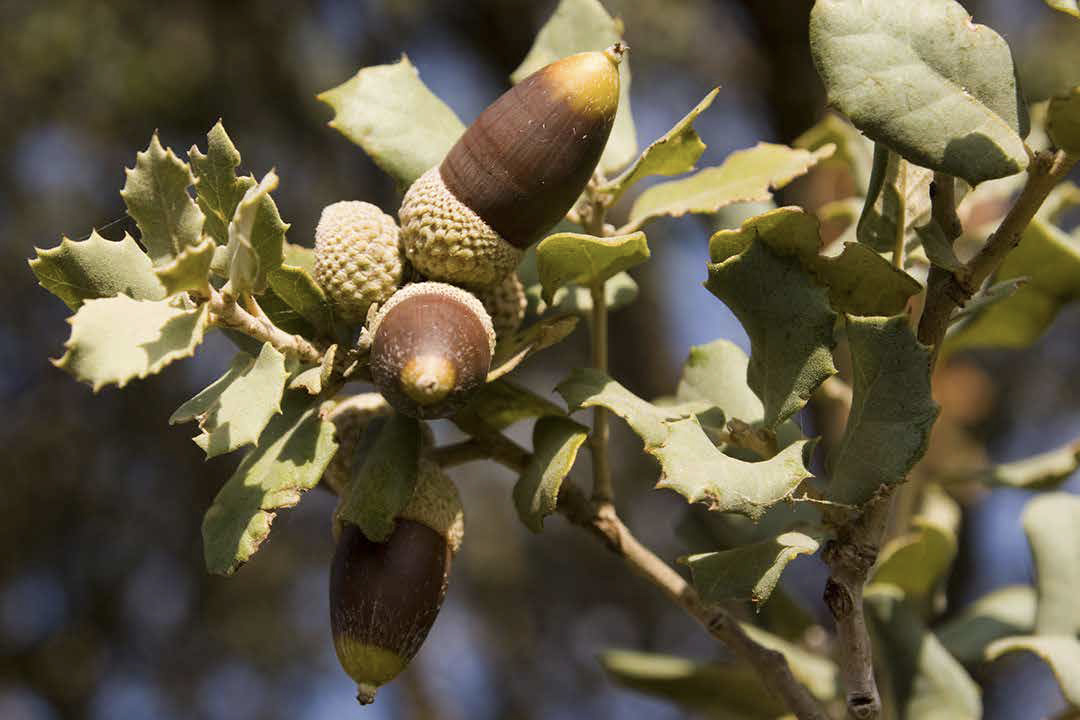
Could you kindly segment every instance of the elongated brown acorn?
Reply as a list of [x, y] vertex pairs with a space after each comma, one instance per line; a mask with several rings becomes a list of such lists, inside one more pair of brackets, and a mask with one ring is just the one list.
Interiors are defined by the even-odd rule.
[[386, 542], [373, 542], [357, 526], [346, 523], [337, 542], [330, 577], [330, 609], [333, 638], [340, 665], [357, 683], [359, 701], [364, 705], [373, 701], [377, 689], [400, 673], [419, 650], [436, 618], [447, 589], [452, 557], [462, 542], [464, 527], [462, 507], [455, 487], [436, 464], [423, 458], [413, 499], [397, 518], [395, 528]]
[[377, 313], [370, 328], [373, 338], [369, 361], [374, 384], [393, 408], [406, 415], [423, 418], [445, 417], [459, 409], [486, 380], [495, 343], [495, 335], [490, 316], [476, 297], [461, 288], [438, 282], [424, 282], [409, 285], [395, 293]]
[[523, 251], [559, 221], [579, 197], [597, 165], [613, 125], [619, 98], [619, 64], [626, 47], [618, 42], [607, 50], [576, 54], [542, 67], [502, 95], [475, 120], [438, 166], [427, 171], [407, 191], [400, 212], [402, 245], [409, 260], [426, 278], [472, 286], [491, 286], [514, 269]]

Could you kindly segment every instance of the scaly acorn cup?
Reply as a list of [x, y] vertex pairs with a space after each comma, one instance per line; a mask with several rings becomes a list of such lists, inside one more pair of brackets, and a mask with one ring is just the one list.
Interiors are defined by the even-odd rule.
[[357, 699], [363, 704], [372, 703], [378, 688], [398, 675], [416, 654], [434, 623], [446, 593], [452, 558], [462, 542], [464, 527], [463, 512], [457, 490], [436, 463], [422, 458], [414, 497], [396, 520], [396, 525], [389, 538], [381, 543], [370, 541], [357, 526], [346, 523], [337, 542], [330, 576], [330, 612], [334, 645], [342, 668], [357, 682]]
[[357, 201], [342, 201], [324, 207], [315, 234], [315, 279], [327, 294], [339, 317], [352, 324], [363, 321], [370, 305], [386, 301], [396, 290], [402, 281], [403, 263], [399, 241], [399, 229], [393, 218], [373, 204]]
[[409, 285], [395, 293], [378, 311], [369, 328], [373, 338], [369, 359], [373, 383], [395, 410], [409, 416], [428, 419], [448, 416], [464, 405], [472, 394], [486, 382], [495, 343], [495, 334], [490, 317], [479, 300], [466, 290], [439, 282], [423, 282]]
[[517, 331], [523, 321], [527, 307], [527, 300], [524, 287], [517, 273], [512, 272], [499, 282], [476, 293], [491, 318], [497, 341], [500, 342]]
[[522, 251], [549, 231], [571, 209], [595, 170], [613, 125], [619, 98], [619, 64], [626, 47], [618, 42], [606, 50], [576, 54], [543, 67], [503, 94], [474, 121], [438, 166], [427, 171], [407, 190], [399, 214], [402, 225], [402, 244], [408, 259], [425, 278], [476, 287], [490, 286], [515, 269]]

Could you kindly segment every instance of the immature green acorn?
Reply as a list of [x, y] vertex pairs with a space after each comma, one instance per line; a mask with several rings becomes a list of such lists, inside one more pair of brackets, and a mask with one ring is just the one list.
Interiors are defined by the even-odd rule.
[[342, 201], [327, 206], [323, 211], [315, 233], [315, 279], [329, 297], [339, 317], [350, 323], [362, 323], [371, 304], [385, 302], [402, 282], [403, 262], [399, 241], [399, 229], [393, 218], [373, 204], [357, 201]]
[[446, 593], [452, 558], [460, 546], [464, 530], [463, 512], [456, 488], [436, 464], [422, 458], [414, 497], [397, 519], [394, 531], [384, 543], [372, 542], [357, 526], [346, 523], [337, 542], [330, 576], [330, 613], [334, 644], [341, 666], [357, 683], [359, 701], [364, 705], [373, 701], [378, 688], [398, 675], [414, 657], [434, 623]]
[[408, 285], [393, 295], [378, 311], [369, 328], [373, 338], [369, 359], [373, 382], [392, 407], [405, 415], [422, 418], [446, 417], [464, 405], [472, 394], [486, 382], [496, 338], [491, 319], [479, 300], [466, 290], [439, 282], [423, 282]]
[[497, 341], [501, 341], [515, 332], [520, 326], [524, 318], [527, 305], [527, 300], [524, 287], [516, 272], [512, 272], [501, 281], [476, 293], [491, 318]]
[[437, 167], [430, 169], [409, 188], [399, 212], [402, 228], [402, 244], [409, 261], [427, 278], [476, 287], [495, 284], [515, 268], [523, 251], [557, 223], [580, 196], [597, 165], [613, 125], [619, 98], [619, 64], [626, 47], [619, 42], [606, 50], [576, 54], [543, 67], [503, 94], [476, 119]]

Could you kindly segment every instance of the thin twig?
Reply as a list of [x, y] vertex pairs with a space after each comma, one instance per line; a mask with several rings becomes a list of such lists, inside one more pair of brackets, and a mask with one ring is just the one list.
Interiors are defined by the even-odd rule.
[[[613, 502], [614, 494], [608, 453], [609, 433], [609, 421], [608, 410], [598, 406], [594, 408], [593, 429], [590, 438], [590, 445], [592, 453], [593, 485], [593, 498], [600, 502]], [[591, 287], [592, 305], [592, 323], [591, 327], [592, 343], [592, 366], [606, 373], [608, 369], [608, 312], [604, 296], [604, 283], [596, 283]]]
[[288, 334], [269, 321], [255, 316], [242, 307], [234, 297], [226, 295], [212, 288], [208, 302], [211, 314], [211, 322], [216, 325], [236, 330], [262, 342], [268, 342], [282, 353], [293, 353], [303, 362], [316, 364], [321, 361], [322, 353], [301, 335]]

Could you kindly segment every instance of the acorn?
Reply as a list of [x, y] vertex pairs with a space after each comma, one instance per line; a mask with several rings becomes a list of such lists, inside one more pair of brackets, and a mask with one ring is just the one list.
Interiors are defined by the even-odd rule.
[[328, 296], [338, 316], [352, 324], [362, 322], [371, 304], [384, 302], [394, 293], [402, 281], [403, 262], [399, 240], [399, 229], [393, 218], [373, 204], [357, 201], [341, 201], [324, 207], [315, 234], [315, 280]]
[[464, 405], [472, 394], [486, 382], [495, 343], [495, 334], [491, 319], [479, 300], [466, 290], [439, 282], [424, 282], [408, 285], [396, 293], [378, 311], [371, 324], [372, 344], [369, 359], [372, 381], [393, 408], [406, 415], [421, 418], [446, 417]]
[[542, 67], [502, 95], [474, 121], [438, 166], [428, 170], [408, 189], [399, 212], [402, 228], [401, 242], [408, 259], [426, 278], [474, 287], [491, 286], [515, 269], [523, 251], [558, 223], [576, 202], [596, 168], [613, 125], [619, 98], [619, 64], [627, 46], [617, 43], [605, 50], [576, 54]]
[[372, 703], [378, 688], [398, 675], [414, 657], [434, 623], [446, 593], [452, 558], [460, 546], [464, 530], [463, 512], [456, 488], [435, 463], [422, 457], [416, 488], [412, 500], [397, 518], [395, 528], [385, 542], [373, 542], [355, 525], [346, 523], [337, 542], [330, 576], [330, 613], [334, 644], [341, 666], [357, 682], [357, 698], [362, 705]]
[[491, 318], [497, 341], [498, 342], [512, 335], [520, 326], [524, 318], [527, 306], [527, 300], [524, 287], [517, 273], [513, 271], [500, 282], [476, 293]]

